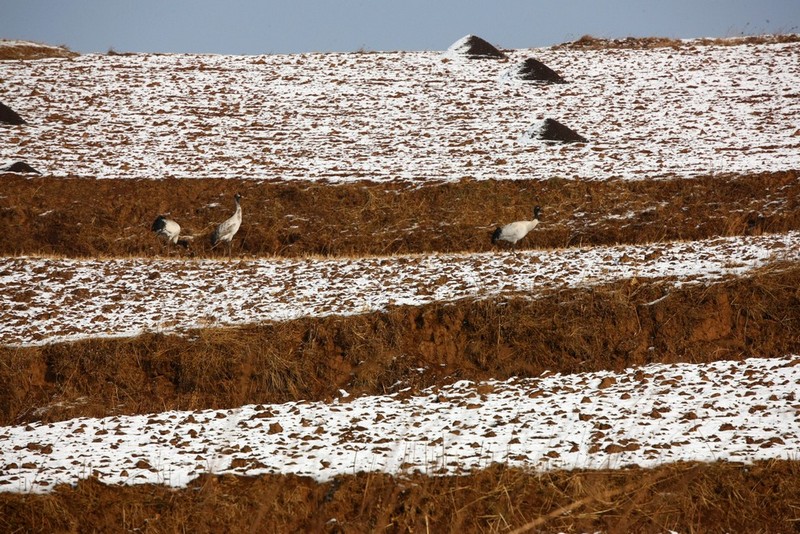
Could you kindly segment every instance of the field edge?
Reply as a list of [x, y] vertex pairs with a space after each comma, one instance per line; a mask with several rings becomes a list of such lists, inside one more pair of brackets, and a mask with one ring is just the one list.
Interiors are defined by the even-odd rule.
[[90, 477], [74, 486], [59, 486], [54, 493], [45, 495], [0, 493], [0, 528], [7, 531], [50, 532], [141, 530], [152, 532], [217, 532], [221, 531], [320, 532], [412, 531], [417, 532], [562, 532], [566, 531], [641, 532], [681, 531], [780, 532], [795, 530], [800, 492], [800, 461], [774, 460], [745, 465], [725, 462], [672, 464], [649, 470], [633, 467], [611, 470], [532, 473], [495, 464], [486, 469], [465, 476], [429, 477], [414, 473], [399, 477], [372, 473], [341, 476], [321, 484], [307, 477], [269, 475], [257, 477], [203, 475], [185, 489], [174, 490], [161, 486], [107, 486]]

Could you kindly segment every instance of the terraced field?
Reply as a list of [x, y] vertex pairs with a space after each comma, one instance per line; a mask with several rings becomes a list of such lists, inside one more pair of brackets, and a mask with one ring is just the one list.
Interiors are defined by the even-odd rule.
[[[0, 61], [0, 99], [27, 122], [1, 126], [0, 165], [24, 160], [42, 174], [0, 173], [0, 378], [0, 521], [4, 530], [269, 531], [601, 531], [792, 530], [799, 516], [798, 451], [800, 332], [800, 92], [800, 42], [792, 35], [727, 41], [589, 40], [544, 49], [506, 50], [504, 59], [468, 59], [461, 42], [447, 51], [273, 56], [89, 55]], [[514, 248], [490, 242], [494, 227], [530, 216], [534, 204], [543, 207], [540, 224]], [[242, 193], [243, 223], [231, 250], [210, 247], [209, 233], [232, 212], [234, 192]], [[531, 56], [563, 75], [566, 84], [524, 82], [514, 73]], [[187, 247], [164, 246], [149, 229], [159, 212], [180, 222]], [[536, 138], [545, 118], [557, 119], [589, 140], [565, 145]], [[0, 49], [21, 51], [22, 44], [5, 43]]]

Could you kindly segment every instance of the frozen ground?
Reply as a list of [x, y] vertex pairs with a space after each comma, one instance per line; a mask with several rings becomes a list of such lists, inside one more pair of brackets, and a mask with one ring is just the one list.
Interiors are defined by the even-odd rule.
[[[80, 56], [76, 58], [0, 62], [0, 96], [30, 124], [1, 128], [0, 165], [21, 159], [55, 178], [72, 175], [103, 178], [224, 177], [263, 179], [411, 181], [564, 177], [591, 180], [758, 172], [800, 168], [800, 43], [735, 46], [688, 46], [647, 50], [585, 50], [547, 49], [510, 51], [511, 61], [468, 61], [451, 53], [377, 53], [239, 57], [203, 55]], [[533, 469], [647, 467], [669, 462], [798, 458], [800, 357], [705, 364], [657, 365], [615, 373], [556, 375], [475, 384], [460, 382], [420, 393], [353, 398], [344, 391], [336, 402], [246, 406], [231, 410], [159, 413], [0, 428], [0, 491], [44, 491], [94, 474], [107, 484], [157, 482], [180, 487], [201, 473], [297, 473], [321, 479], [359, 471], [452, 473], [500, 462]], [[628, 279], [659, 279], [665, 287], [708, 283], [778, 262], [800, 260], [800, 232], [629, 246], [473, 254], [441, 254], [380, 257], [232, 260], [0, 258], [0, 345], [34, 345], [90, 338], [286, 320], [307, 316], [369, 313], [395, 305], [418, 305], [505, 294], [530, 296], [563, 287], [582, 287]], [[555, 146], [524, 139], [522, 133], [545, 118], [554, 118], [592, 140], [586, 144]], [[508, 77], [517, 63], [533, 55], [571, 81], [563, 86], [527, 84]]]
[[0, 344], [37, 344], [99, 336], [131, 336], [146, 331], [177, 331], [193, 328], [287, 320], [305, 316], [369, 313], [394, 305], [414, 305], [488, 296], [501, 293], [521, 293], [535, 297], [538, 292], [561, 287], [576, 287], [634, 278], [664, 278], [677, 285], [689, 282], [703, 282], [743, 273], [775, 261], [797, 261], [800, 257], [800, 232], [781, 234], [631, 246], [575, 248], [548, 251], [496, 252], [477, 254], [443, 254], [340, 259], [262, 259], [245, 261], [138, 259], [89, 260], [34, 258], [0, 258]]
[[291, 473], [327, 480], [337, 475], [373, 470], [397, 474], [418, 471], [429, 474], [451, 474], [482, 468], [496, 462], [533, 469], [616, 468], [633, 464], [646, 467], [677, 461], [751, 461], [776, 458], [796, 460], [800, 446], [800, 401], [795, 397], [800, 381], [800, 356], [781, 359], [754, 359], [706, 364], [652, 365], [619, 373], [556, 375], [476, 384], [464, 381], [413, 396], [396, 395], [339, 399], [332, 404], [303, 402], [274, 405], [249, 405], [231, 410], [157, 413], [149, 415], [74, 419], [62, 422], [0, 428], [0, 491], [48, 491], [57, 483], [70, 483], [92, 475], [109, 484], [155, 483], [181, 487], [202, 473], [255, 475], [263, 473]]
[[[192, 55], [81, 56], [73, 59], [0, 62], [0, 91], [3, 101], [30, 123], [26, 126], [4, 128], [0, 165], [22, 159], [48, 175], [110, 178], [217, 177], [276, 179], [407, 181], [546, 178], [623, 179], [797, 169], [800, 165], [800, 88], [800, 43], [729, 46], [689, 46], [643, 50], [607, 50], [535, 49], [510, 51], [510, 61], [468, 60], [453, 53], [421, 52], [238, 56]], [[523, 133], [546, 118], [557, 119], [592, 141], [587, 144], [553, 146], [524, 139]], [[537, 57], [571, 83], [551, 86], [517, 81], [507, 75], [527, 57]]]

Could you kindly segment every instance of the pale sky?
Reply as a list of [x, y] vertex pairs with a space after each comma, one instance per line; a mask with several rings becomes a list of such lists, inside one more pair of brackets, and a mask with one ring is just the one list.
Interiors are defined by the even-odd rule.
[[224, 0], [3, 0], [0, 12], [0, 38], [29, 40], [65, 46], [79, 52], [106, 52], [111, 48], [119, 52], [183, 52], [241, 54], [410, 50], [444, 50], [464, 35], [475, 34], [505, 49], [547, 46], [573, 40], [587, 34], [597, 37], [657, 36], [674, 38], [723, 37], [769, 33], [800, 33], [800, 0], [482, 0]]

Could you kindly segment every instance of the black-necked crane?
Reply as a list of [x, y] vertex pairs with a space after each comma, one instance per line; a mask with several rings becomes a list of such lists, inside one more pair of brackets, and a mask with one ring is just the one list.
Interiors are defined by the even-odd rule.
[[534, 228], [539, 224], [539, 217], [541, 210], [540, 206], [533, 207], [533, 219], [529, 221], [518, 221], [510, 223], [496, 229], [492, 236], [492, 242], [494, 245], [498, 241], [505, 241], [511, 243], [512, 247], [515, 248], [516, 243], [523, 238]]
[[187, 242], [179, 240], [181, 228], [177, 222], [162, 215], [159, 215], [151, 225], [151, 229], [158, 237], [161, 241], [166, 243], [167, 247], [170, 244], [179, 244], [185, 247]]
[[238, 192], [234, 195], [235, 205], [235, 211], [233, 215], [225, 221], [219, 224], [212, 235], [211, 239], [212, 249], [216, 247], [220, 243], [227, 243], [228, 247], [229, 257], [231, 254], [232, 244], [232, 240], [234, 236], [238, 231], [242, 221], [242, 211], [240, 202], [241, 196]]

